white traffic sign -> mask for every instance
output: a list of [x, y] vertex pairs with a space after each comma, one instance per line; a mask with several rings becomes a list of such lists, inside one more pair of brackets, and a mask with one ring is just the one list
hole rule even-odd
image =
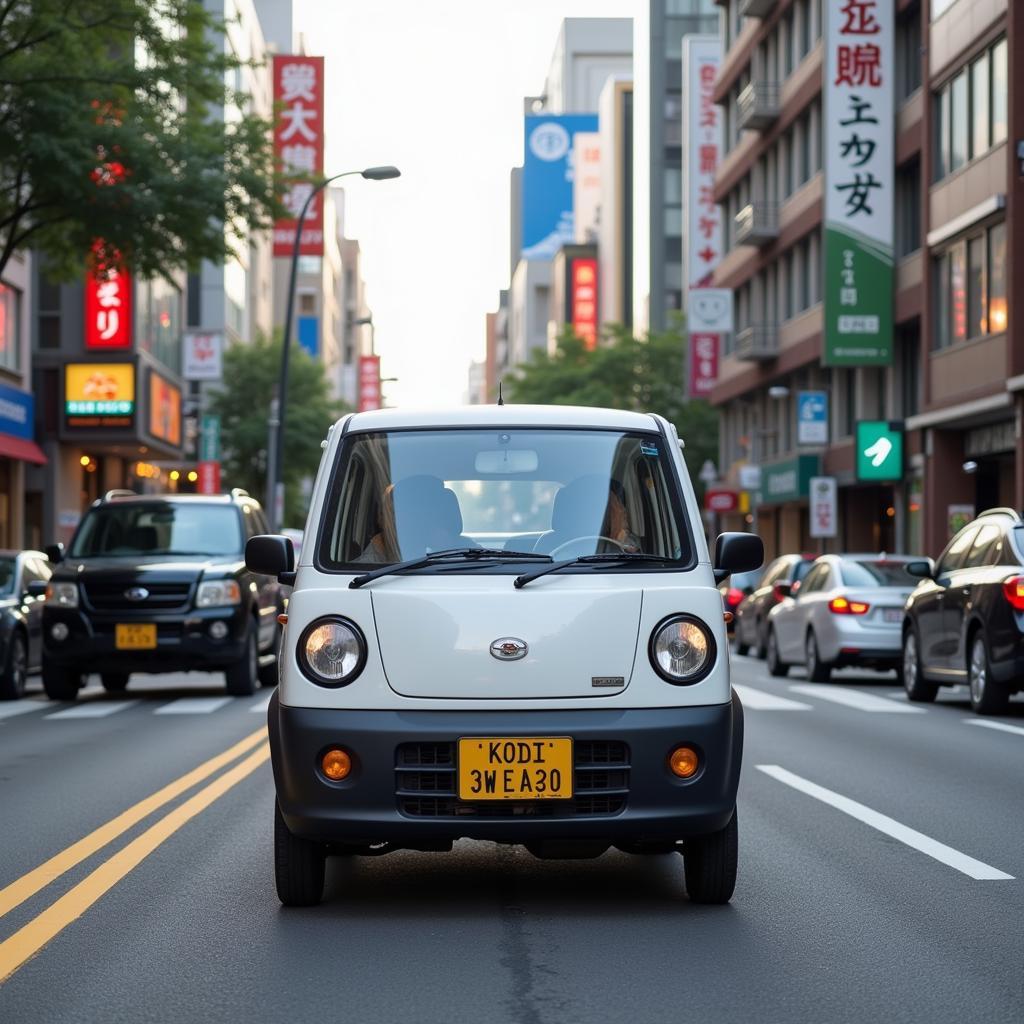
[[833, 538], [837, 536], [838, 516], [838, 499], [837, 482], [834, 477], [812, 477], [809, 481], [809, 535], [814, 538]]

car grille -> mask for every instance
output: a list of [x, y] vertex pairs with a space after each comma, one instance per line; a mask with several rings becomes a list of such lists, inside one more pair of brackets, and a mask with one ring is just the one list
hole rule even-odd
[[[93, 581], [85, 584], [84, 588], [87, 601], [95, 610], [144, 611], [181, 608], [187, 604], [191, 594], [192, 584], [188, 582], [147, 582], [143, 583], [119, 582], [121, 583]], [[129, 600], [124, 593], [135, 586], [141, 586], [149, 592], [148, 597], [140, 601]]]
[[417, 742], [401, 744], [396, 751], [396, 794], [399, 810], [404, 814], [416, 817], [598, 817], [618, 814], [625, 809], [629, 792], [630, 770], [630, 752], [627, 743], [610, 740], [574, 741], [574, 798], [570, 801], [499, 801], [475, 803], [460, 801], [457, 796], [455, 742]]

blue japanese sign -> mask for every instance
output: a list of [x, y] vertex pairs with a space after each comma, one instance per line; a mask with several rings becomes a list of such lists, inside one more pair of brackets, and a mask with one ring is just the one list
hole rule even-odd
[[819, 445], [828, 443], [828, 394], [824, 391], [800, 391], [797, 396], [797, 444]]
[[316, 359], [319, 353], [319, 317], [299, 316], [297, 321], [298, 344]]
[[563, 245], [574, 241], [572, 147], [576, 132], [593, 132], [598, 130], [597, 114], [543, 115], [525, 116], [525, 142], [522, 181], [522, 254], [523, 259], [550, 260]]
[[32, 441], [34, 429], [34, 399], [32, 394], [4, 385], [0, 384], [0, 433]]

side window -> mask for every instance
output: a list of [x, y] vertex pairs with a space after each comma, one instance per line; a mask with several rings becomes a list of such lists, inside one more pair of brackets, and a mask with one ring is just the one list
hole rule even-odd
[[997, 564], [993, 558], [996, 549], [1000, 543], [1002, 535], [1001, 527], [992, 523], [983, 526], [978, 530], [974, 542], [962, 563], [962, 567], [974, 567]]
[[257, 534], [269, 534], [269, 526], [261, 509], [253, 506], [253, 523]]
[[938, 576], [959, 568], [965, 554], [970, 548], [978, 531], [978, 526], [970, 525], [955, 537], [941, 556], [938, 567]]
[[781, 577], [785, 569], [785, 563], [780, 560], [775, 560], [768, 568], [760, 584], [761, 587], [774, 585]]
[[799, 591], [801, 595], [811, 593], [817, 590], [823, 589], [824, 581], [828, 574], [828, 565], [822, 564], [813, 567], [802, 583]]

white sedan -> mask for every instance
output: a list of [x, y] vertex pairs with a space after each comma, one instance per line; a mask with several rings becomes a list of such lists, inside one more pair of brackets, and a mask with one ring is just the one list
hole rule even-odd
[[788, 596], [771, 610], [768, 620], [767, 663], [770, 674], [783, 677], [792, 665], [805, 665], [809, 679], [818, 682], [829, 681], [832, 669], [854, 665], [901, 672], [901, 632], [904, 604], [918, 581], [906, 572], [906, 563], [919, 560], [908, 555], [825, 555], [817, 559], [796, 594]]

